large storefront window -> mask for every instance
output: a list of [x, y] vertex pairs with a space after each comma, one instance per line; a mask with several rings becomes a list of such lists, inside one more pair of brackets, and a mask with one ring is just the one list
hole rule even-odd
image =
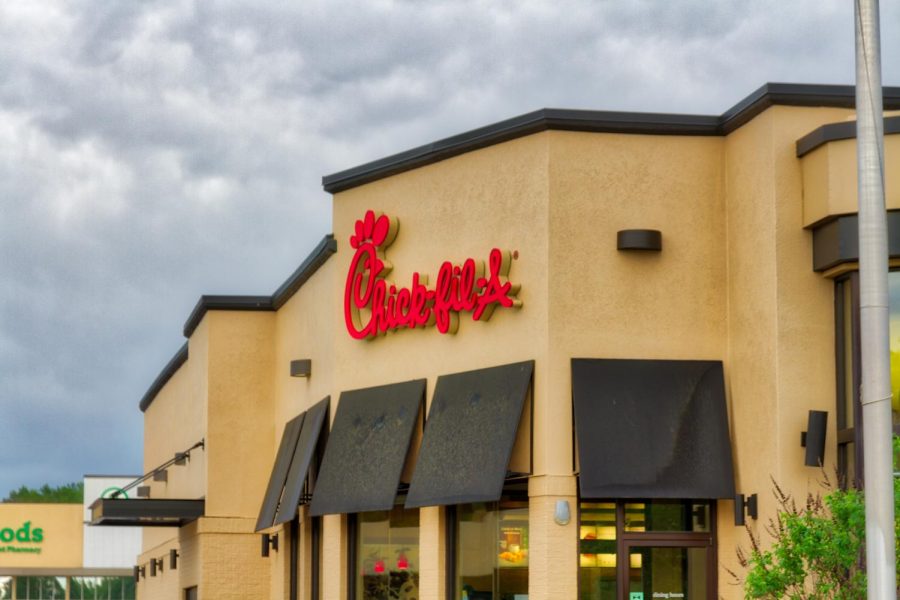
[[652, 500], [620, 502], [584, 502], [580, 503], [579, 544], [579, 600], [616, 600], [622, 598], [672, 598], [713, 599], [715, 587], [715, 551], [713, 525], [714, 519], [712, 502], [704, 501]]
[[394, 510], [359, 513], [353, 516], [355, 520], [355, 536], [354, 595], [355, 600], [385, 600], [397, 598], [418, 598], [419, 570], [419, 509], [405, 509], [397, 506]]
[[455, 507], [455, 563], [454, 598], [465, 600], [517, 600], [528, 596], [528, 551], [529, 547], [528, 500], [501, 500], [500, 502], [467, 504]]
[[[854, 272], [836, 281], [835, 323], [836, 327], [837, 417], [838, 468], [842, 486], [862, 487], [863, 462], [862, 447], [862, 415], [859, 395], [861, 376], [859, 305], [859, 274]], [[891, 271], [888, 277], [890, 311], [889, 324], [890, 359], [893, 425], [895, 434], [900, 433], [900, 271]]]

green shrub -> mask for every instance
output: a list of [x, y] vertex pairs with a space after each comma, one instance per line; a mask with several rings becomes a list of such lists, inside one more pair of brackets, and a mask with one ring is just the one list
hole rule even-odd
[[[748, 527], [750, 550], [738, 549], [738, 562], [748, 571], [742, 581], [746, 598], [806, 600], [857, 600], [866, 596], [866, 576], [862, 558], [865, 545], [865, 509], [863, 492], [855, 489], [842, 489], [834, 487], [826, 476], [823, 485], [826, 494], [808, 494], [804, 505], [800, 506], [773, 481], [774, 496], [779, 506], [778, 516], [766, 525], [765, 530], [774, 542], [766, 550]], [[900, 478], [894, 477], [895, 516], [895, 540], [900, 537]], [[900, 438], [894, 436], [895, 466], [900, 452]]]

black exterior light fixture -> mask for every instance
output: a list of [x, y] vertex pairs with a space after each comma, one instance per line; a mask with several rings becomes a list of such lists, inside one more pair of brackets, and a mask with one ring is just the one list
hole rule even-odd
[[662, 236], [660, 230], [644, 229], [626, 229], [617, 232], [617, 250], [622, 251], [640, 250], [641, 251], [653, 251], [658, 252], [662, 250]]
[[151, 558], [150, 563], [150, 577], [156, 577], [157, 572], [163, 572], [163, 559], [161, 558], [157, 559]]
[[270, 548], [277, 552], [278, 550], [278, 534], [271, 534], [265, 533], [261, 535], [261, 557], [268, 557], [270, 554]]
[[310, 377], [311, 373], [311, 359], [299, 359], [290, 361], [290, 377]]
[[189, 459], [189, 452], [179, 452], [175, 454], [175, 455], [173, 464], [177, 466], [184, 466]]
[[133, 574], [135, 582], [139, 582], [140, 578], [145, 575], [145, 567], [137, 565], [133, 566]]
[[737, 494], [734, 501], [735, 521], [735, 526], [741, 526], [745, 525], [745, 508], [747, 516], [755, 520], [758, 518], [758, 509], [757, 494], [754, 493], [745, 498], [744, 494]]
[[177, 562], [180, 555], [176, 549], [172, 548], [169, 552], [169, 570], [173, 570], [177, 569]]
[[154, 472], [152, 477], [153, 481], [162, 482], [167, 482], [168, 477], [167, 476], [167, 470], [163, 469], [162, 470], [158, 470]]
[[821, 467], [824, 463], [824, 457], [827, 427], [827, 417], [828, 413], [824, 411], [810, 410], [808, 416], [807, 431], [801, 432], [801, 446], [806, 448], [804, 465], [814, 467]]

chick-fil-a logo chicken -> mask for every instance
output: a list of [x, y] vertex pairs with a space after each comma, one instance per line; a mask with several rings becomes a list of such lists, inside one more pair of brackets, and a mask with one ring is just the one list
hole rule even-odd
[[483, 262], [468, 257], [460, 266], [446, 260], [439, 268], [434, 287], [428, 287], [428, 276], [414, 271], [409, 287], [400, 287], [384, 279], [393, 268], [385, 256], [384, 251], [396, 238], [400, 223], [394, 218], [368, 210], [362, 220], [356, 221], [354, 234], [350, 238], [350, 245], [355, 251], [349, 267], [345, 288], [344, 309], [346, 326], [351, 336], [357, 339], [365, 339], [391, 331], [435, 325], [440, 333], [453, 333], [457, 331], [460, 313], [470, 313], [473, 320], [488, 320], [496, 307], [521, 307], [522, 303], [516, 296], [520, 286], [509, 282], [507, 277], [513, 257], [510, 252], [494, 248], [490, 251], [487, 272]]

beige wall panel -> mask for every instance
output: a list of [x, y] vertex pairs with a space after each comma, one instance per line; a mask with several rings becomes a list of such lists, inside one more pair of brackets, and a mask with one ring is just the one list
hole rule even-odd
[[[202, 560], [199, 532], [199, 520], [180, 529], [179, 540], [180, 553], [178, 570], [181, 590], [195, 586], [200, 586], [202, 571], [204, 567]], [[143, 600], [139, 595], [139, 600]]]
[[322, 559], [323, 563], [322, 594], [322, 600], [346, 600], [347, 596], [347, 517], [343, 515], [327, 515], [323, 518], [323, 536]]
[[[144, 413], [144, 473], [148, 472], [174, 457], [175, 453], [183, 451], [203, 439], [206, 433], [206, 404], [208, 381], [208, 327], [205, 319], [189, 340], [189, 358], [168, 381]], [[173, 466], [168, 469], [166, 482], [147, 481], [141, 485], [150, 485], [152, 498], [177, 498], [192, 499], [205, 497], [206, 491], [206, 479], [207, 457], [203, 449], [197, 449], [192, 452], [190, 461], [185, 466]], [[173, 536], [173, 530], [168, 528], [146, 528], [143, 538], [143, 548], [148, 549], [157, 546]]]
[[0, 503], [0, 574], [6, 568], [23, 567], [40, 569], [53, 568], [78, 568], [82, 566], [83, 538], [83, 508], [82, 504], [10, 503]]
[[420, 510], [420, 542], [419, 553], [420, 561], [419, 584], [419, 597], [423, 599], [428, 598], [443, 598], [446, 587], [445, 571], [446, 559], [446, 542], [445, 535], [446, 527], [445, 512], [442, 507], [425, 507]]
[[[180, 599], [182, 573], [184, 569], [184, 562], [180, 556], [176, 570], [169, 569], [169, 549], [179, 549], [176, 538], [154, 548], [145, 551], [138, 558], [137, 564], [144, 567], [144, 574], [138, 585], [139, 589], [138, 596], [139, 600], [158, 599]], [[163, 563], [162, 568], [157, 570], [156, 576], [151, 576], [150, 559], [161, 559]]]
[[[273, 422], [274, 314], [269, 312], [209, 311], [204, 320], [209, 323], [209, 378], [208, 427], [206, 437], [206, 454], [208, 458], [207, 487], [205, 514], [212, 517], [223, 516], [256, 518], [272, 466], [271, 443]], [[261, 446], [267, 450], [258, 451]]]
[[[803, 226], [807, 227], [827, 217], [857, 212], [857, 172], [856, 139], [849, 139], [829, 142], [800, 159], [802, 166], [803, 206]], [[888, 209], [900, 209], [900, 134], [885, 135], [885, 201]]]
[[[273, 462], [278, 442], [286, 422], [333, 392], [335, 316], [334, 305], [340, 301], [334, 295], [335, 261], [332, 257], [325, 263], [276, 314], [274, 386], [275, 394], [275, 425], [271, 458]], [[312, 359], [311, 377], [290, 377], [290, 362], [297, 359]]]
[[[566, 474], [572, 471], [571, 357], [723, 359], [725, 340], [725, 276], [721, 138], [698, 138], [551, 132], [550, 265], [548, 272], [550, 295], [550, 357], [542, 375], [549, 378], [549, 388], [554, 391], [548, 403], [538, 406], [535, 421], [535, 458], [552, 474]], [[615, 238], [620, 229], [657, 229], [663, 232], [663, 252], [618, 252]]]
[[[831, 412], [827, 464], [834, 464], [834, 392], [833, 286], [811, 269], [811, 233], [802, 229], [804, 218], [801, 165], [795, 154], [795, 140], [824, 123], [840, 119], [844, 110], [773, 107], [731, 135], [726, 140], [726, 177], [728, 232], [728, 316], [729, 346], [726, 374], [730, 401], [733, 445], [736, 456], [738, 492], [759, 494], [760, 520], [748, 522], [756, 534], [776, 509], [771, 498], [771, 476], [802, 499], [808, 490], [817, 491], [818, 470], [803, 467], [803, 451], [799, 444], [799, 432], [805, 428], [807, 409], [816, 408]], [[719, 502], [719, 561], [737, 571], [734, 548], [748, 541], [744, 531], [733, 526], [732, 502]], [[720, 591], [728, 592], [726, 572], [720, 570]]]

